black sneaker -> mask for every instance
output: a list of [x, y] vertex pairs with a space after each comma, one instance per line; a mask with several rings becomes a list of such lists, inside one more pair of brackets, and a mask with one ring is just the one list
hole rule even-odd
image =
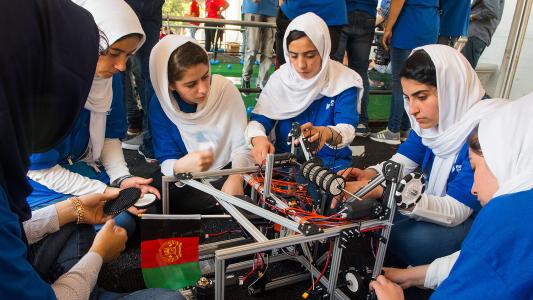
[[[242, 80], [241, 88], [245, 89], [249, 89], [250, 87], [250, 81]], [[249, 94], [249, 92], [244, 92], [244, 91], [240, 93], [244, 96], [248, 96]]]

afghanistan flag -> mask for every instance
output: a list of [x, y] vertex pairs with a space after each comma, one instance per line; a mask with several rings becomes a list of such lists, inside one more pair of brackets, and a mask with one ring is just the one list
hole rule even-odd
[[201, 276], [200, 266], [198, 262], [199, 258], [199, 249], [200, 219], [153, 219], [148, 216], [143, 216], [141, 227], [141, 265], [145, 284], [149, 288], [166, 288], [175, 290], [189, 286], [194, 285]]

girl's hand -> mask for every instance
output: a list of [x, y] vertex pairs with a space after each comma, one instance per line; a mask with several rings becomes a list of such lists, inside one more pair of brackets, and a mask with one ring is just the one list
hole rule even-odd
[[176, 173], [191, 172], [202, 172], [208, 170], [211, 166], [214, 160], [214, 154], [212, 150], [205, 151], [199, 151], [191, 152], [186, 155], [180, 159], [175, 162], [174, 166], [174, 170]]
[[271, 154], [275, 152], [275, 148], [274, 147], [270, 142], [267, 137], [263, 136], [258, 136], [253, 138], [251, 142], [252, 144], [251, 155], [254, 160], [257, 164], [262, 165], [266, 158], [267, 154]]

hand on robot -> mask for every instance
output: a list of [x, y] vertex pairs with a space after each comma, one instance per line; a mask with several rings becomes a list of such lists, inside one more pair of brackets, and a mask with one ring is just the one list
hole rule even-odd
[[243, 182], [243, 178], [238, 174], [229, 175], [222, 187], [221, 190], [223, 192], [230, 195], [243, 195], [244, 193]]
[[199, 151], [191, 152], [175, 162], [174, 167], [174, 173], [195, 172], [202, 172], [208, 170], [212, 164], [214, 160], [214, 154], [212, 150], [208, 150], [204, 151]]
[[329, 127], [325, 126], [314, 126], [309, 122], [304, 124], [300, 126], [303, 137], [307, 138], [310, 143], [318, 142], [318, 146], [316, 149], [317, 152], [323, 147], [326, 142], [332, 146], [340, 144], [342, 141], [342, 137], [336, 131]]
[[252, 148], [250, 154], [251, 152], [252, 157], [257, 164], [262, 165], [264, 162], [266, 158], [267, 154], [271, 154], [275, 152], [275, 149], [266, 136], [256, 136], [251, 140]]
[[347, 169], [339, 171], [337, 174], [344, 177], [347, 181], [351, 180], [358, 181], [366, 181], [370, 180], [377, 175], [377, 172], [373, 169], [364, 169], [364, 170], [357, 168], [347, 168]]
[[[337, 197], [333, 198], [331, 206], [332, 209], [336, 207], [339, 200], [344, 201], [350, 198], [352, 196], [349, 194], [354, 194], [363, 187], [368, 184], [369, 180], [362, 180], [358, 181], [354, 181], [346, 182], [345, 189], [348, 193], [344, 193]], [[378, 199], [382, 197], [383, 193], [383, 187], [378, 186], [361, 198], [361, 200], [368, 199]]]
[[401, 287], [395, 283], [391, 281], [384, 276], [380, 274], [375, 281], [374, 279], [370, 284], [370, 289], [375, 291], [376, 295], [379, 300], [403, 300], [404, 298], [403, 291]]
[[414, 286], [423, 288], [427, 270], [429, 265], [422, 265], [416, 267], [403, 269], [397, 268], [383, 268], [384, 274], [386, 278], [399, 285], [404, 289], [406, 289]]

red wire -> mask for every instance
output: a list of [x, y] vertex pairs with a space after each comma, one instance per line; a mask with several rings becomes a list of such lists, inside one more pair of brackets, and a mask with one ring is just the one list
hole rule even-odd
[[330, 241], [330, 242], [327, 259], [325, 264], [322, 270], [322, 271], [315, 281], [312, 286], [309, 287], [307, 291], [311, 291], [314, 285], [315, 286], [316, 286], [321, 278], [325, 273], [329, 264], [330, 257], [331, 255], [332, 245], [332, 241]]
[[257, 265], [257, 253], [256, 256], [254, 264], [251, 271], [247, 274], [245, 276], [243, 279], [243, 284], [248, 278], [248, 277], [254, 273], [256, 269]]

